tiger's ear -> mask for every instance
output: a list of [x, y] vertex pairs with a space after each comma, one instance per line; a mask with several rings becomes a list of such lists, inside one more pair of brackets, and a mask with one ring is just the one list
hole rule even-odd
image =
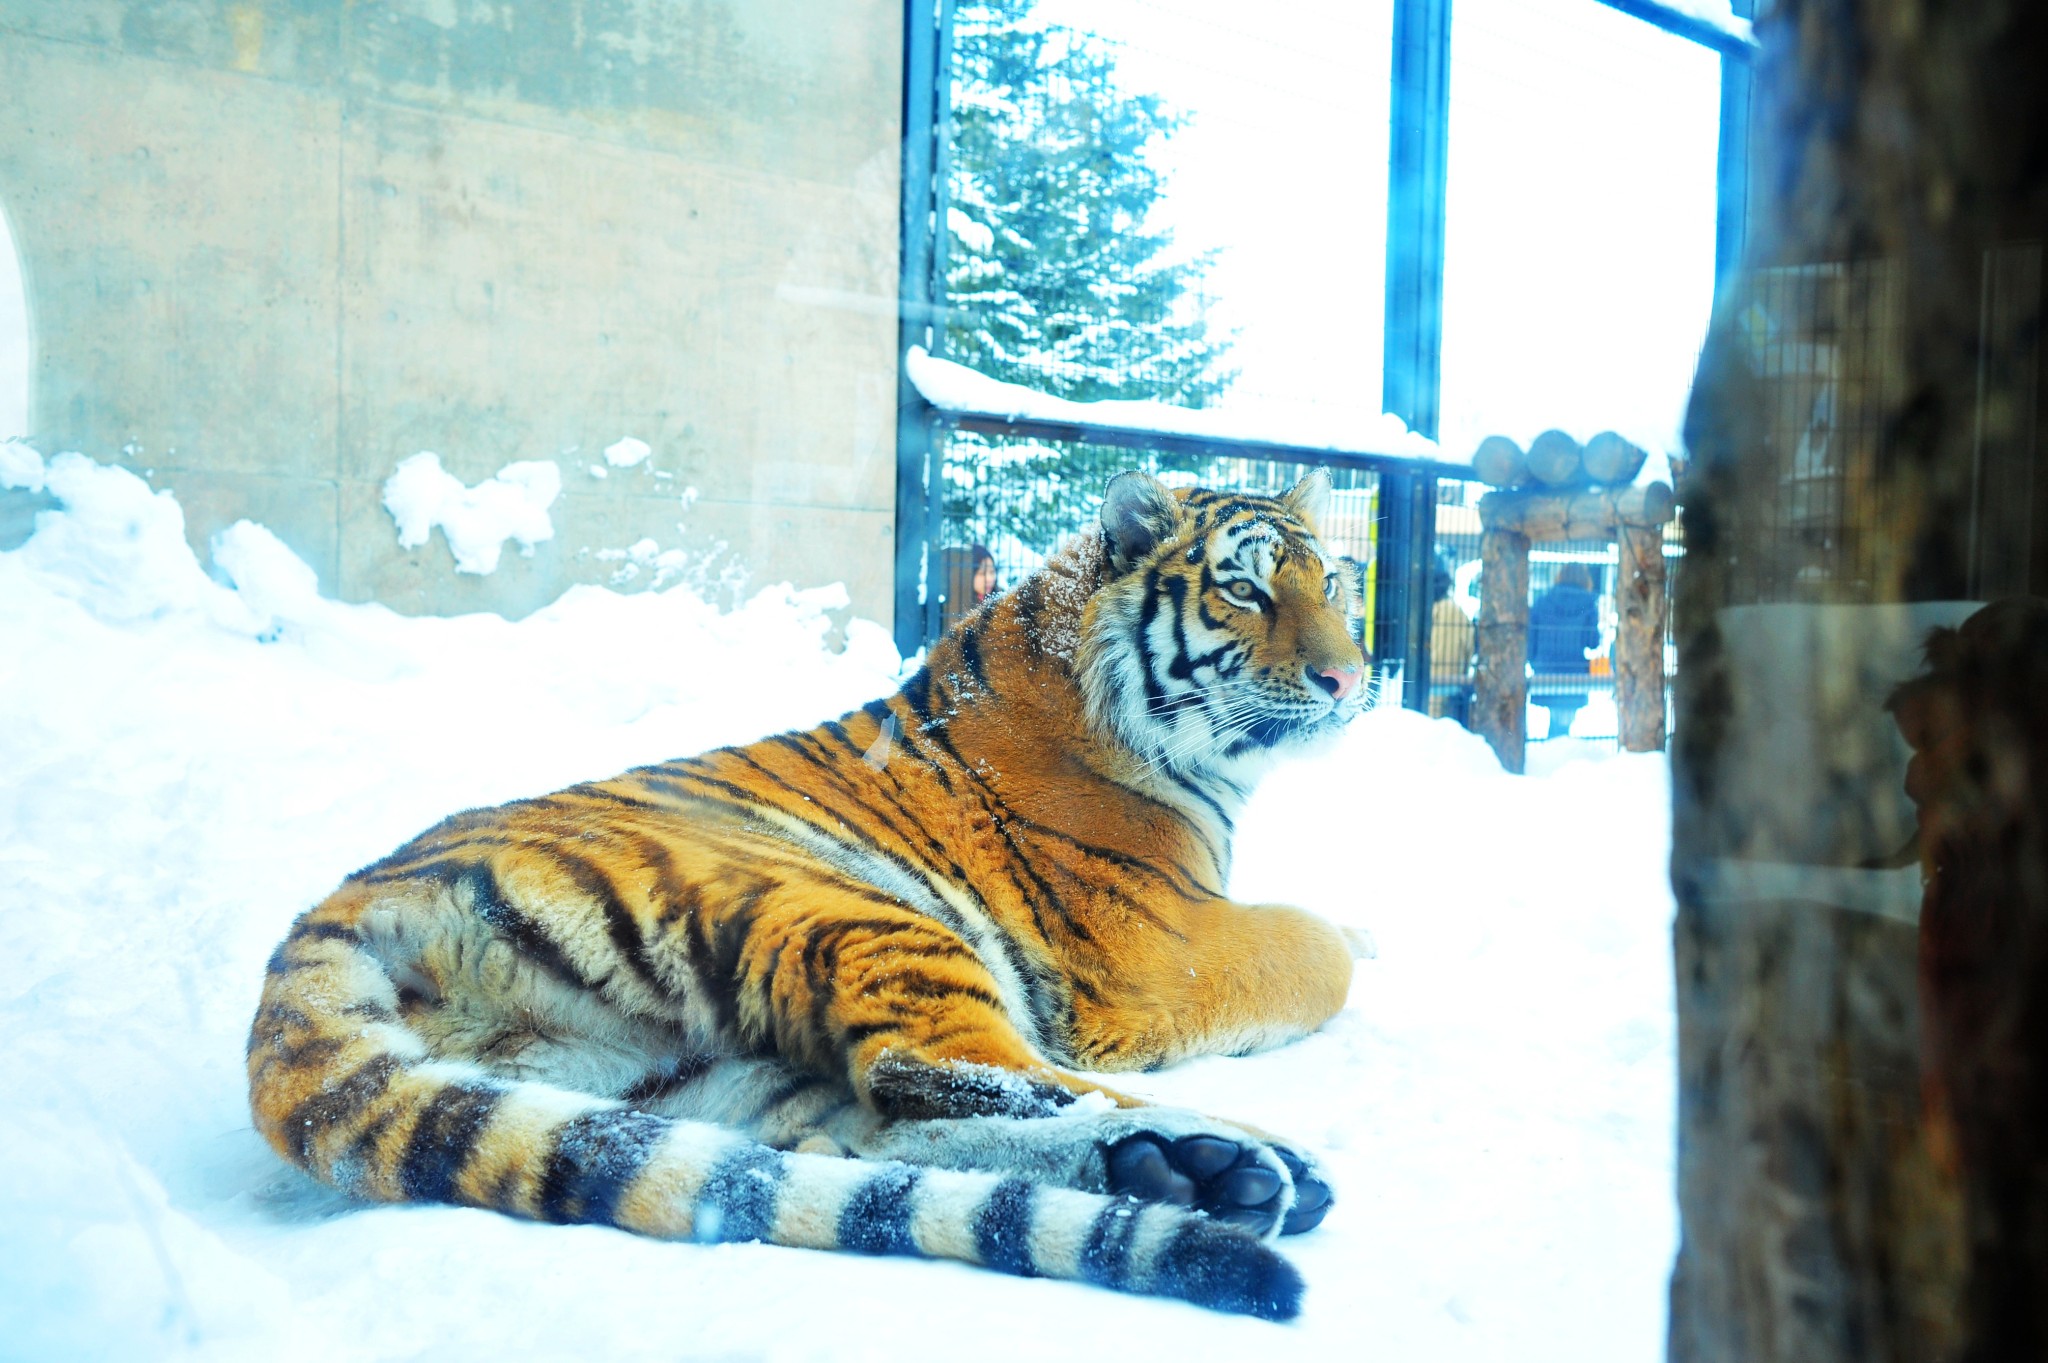
[[1318, 467], [1303, 476], [1282, 499], [1289, 510], [1313, 529], [1318, 529], [1327, 509], [1331, 492], [1330, 481], [1325, 470]]
[[1127, 571], [1177, 530], [1180, 520], [1180, 505], [1170, 490], [1153, 476], [1133, 469], [1113, 477], [1105, 491], [1101, 517], [1113, 568], [1119, 573]]

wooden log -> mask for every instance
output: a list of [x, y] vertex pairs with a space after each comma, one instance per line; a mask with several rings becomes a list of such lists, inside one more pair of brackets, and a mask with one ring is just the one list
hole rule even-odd
[[1619, 562], [1613, 590], [1618, 621], [1613, 650], [1613, 669], [1620, 746], [1630, 752], [1663, 751], [1666, 739], [1665, 642], [1667, 614], [1666, 579], [1661, 527], [1623, 526], [1617, 532]]
[[1588, 477], [1596, 484], [1625, 485], [1633, 482], [1646, 460], [1646, 451], [1611, 431], [1603, 431], [1587, 442], [1582, 453], [1582, 463]]
[[1516, 442], [1506, 437], [1497, 435], [1488, 437], [1480, 443], [1473, 457], [1473, 469], [1481, 481], [1498, 488], [1510, 489], [1522, 486], [1530, 477], [1526, 454]]
[[1481, 608], [1477, 626], [1477, 653], [1473, 729], [1486, 738], [1506, 770], [1519, 774], [1525, 769], [1528, 641], [1529, 538], [1511, 530], [1487, 529], [1481, 536]]
[[1565, 432], [1553, 429], [1542, 432], [1530, 444], [1527, 457], [1530, 473], [1536, 480], [1549, 487], [1563, 488], [1575, 485], [1583, 480], [1582, 450], [1578, 442]]
[[1538, 490], [1490, 492], [1481, 499], [1478, 509], [1483, 527], [1513, 531], [1539, 542], [1574, 539], [1611, 539], [1619, 526], [1661, 526], [1672, 518], [1676, 508], [1675, 496], [1668, 483], [1658, 482], [1636, 487], [1563, 493]]

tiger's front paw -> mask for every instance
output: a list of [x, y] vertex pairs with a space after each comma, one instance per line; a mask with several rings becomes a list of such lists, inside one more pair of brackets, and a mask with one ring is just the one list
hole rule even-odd
[[1179, 1136], [1160, 1130], [1139, 1130], [1118, 1139], [1105, 1150], [1109, 1191], [1146, 1200], [1195, 1207], [1221, 1220], [1263, 1233], [1296, 1234], [1320, 1224], [1333, 1204], [1333, 1191], [1306, 1156], [1278, 1142], [1269, 1142], [1218, 1125]]

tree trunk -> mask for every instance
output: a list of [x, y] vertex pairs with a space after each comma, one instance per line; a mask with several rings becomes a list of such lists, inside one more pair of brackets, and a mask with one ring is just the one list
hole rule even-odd
[[1482, 533], [1481, 545], [1482, 566], [1473, 728], [1489, 741], [1506, 770], [1520, 774], [1525, 768], [1527, 690], [1529, 558], [1529, 538], [1514, 531], [1489, 528]]
[[1666, 739], [1665, 636], [1667, 615], [1666, 580], [1661, 528], [1622, 526], [1617, 533], [1619, 563], [1614, 589], [1618, 628], [1613, 650], [1613, 668], [1620, 743], [1624, 750], [1634, 752], [1662, 751]]
[[1517, 443], [1506, 437], [1495, 435], [1483, 440], [1474, 454], [1473, 467], [1480, 480], [1493, 487], [1510, 489], [1522, 486], [1530, 477], [1526, 454]]
[[1566, 433], [1558, 430], [1546, 430], [1532, 441], [1528, 451], [1528, 464], [1531, 474], [1541, 483], [1554, 488], [1564, 488], [1583, 481], [1582, 452], [1577, 442]]
[[1581, 460], [1587, 475], [1595, 484], [1626, 485], [1633, 481], [1646, 461], [1646, 452], [1612, 431], [1604, 431], [1594, 436], [1585, 446]]
[[1482, 525], [1517, 532], [1536, 542], [1576, 539], [1612, 539], [1618, 526], [1661, 526], [1670, 520], [1675, 510], [1675, 496], [1668, 484], [1657, 482], [1640, 487], [1560, 493], [1535, 489], [1519, 492], [1487, 493], [1478, 504]]

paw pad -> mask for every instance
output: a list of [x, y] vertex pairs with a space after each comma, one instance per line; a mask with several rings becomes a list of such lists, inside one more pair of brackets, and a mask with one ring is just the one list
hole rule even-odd
[[[1106, 1152], [1111, 1192], [1141, 1199], [1195, 1207], [1222, 1221], [1261, 1230], [1273, 1227], [1286, 1185], [1281, 1173], [1261, 1158], [1261, 1146], [1201, 1133], [1172, 1140], [1152, 1133], [1136, 1133], [1119, 1141]], [[1331, 1203], [1330, 1187], [1310, 1173], [1305, 1161], [1278, 1147], [1274, 1152], [1285, 1166], [1296, 1187], [1295, 1202], [1280, 1226], [1284, 1234], [1308, 1229], [1321, 1222]]]

